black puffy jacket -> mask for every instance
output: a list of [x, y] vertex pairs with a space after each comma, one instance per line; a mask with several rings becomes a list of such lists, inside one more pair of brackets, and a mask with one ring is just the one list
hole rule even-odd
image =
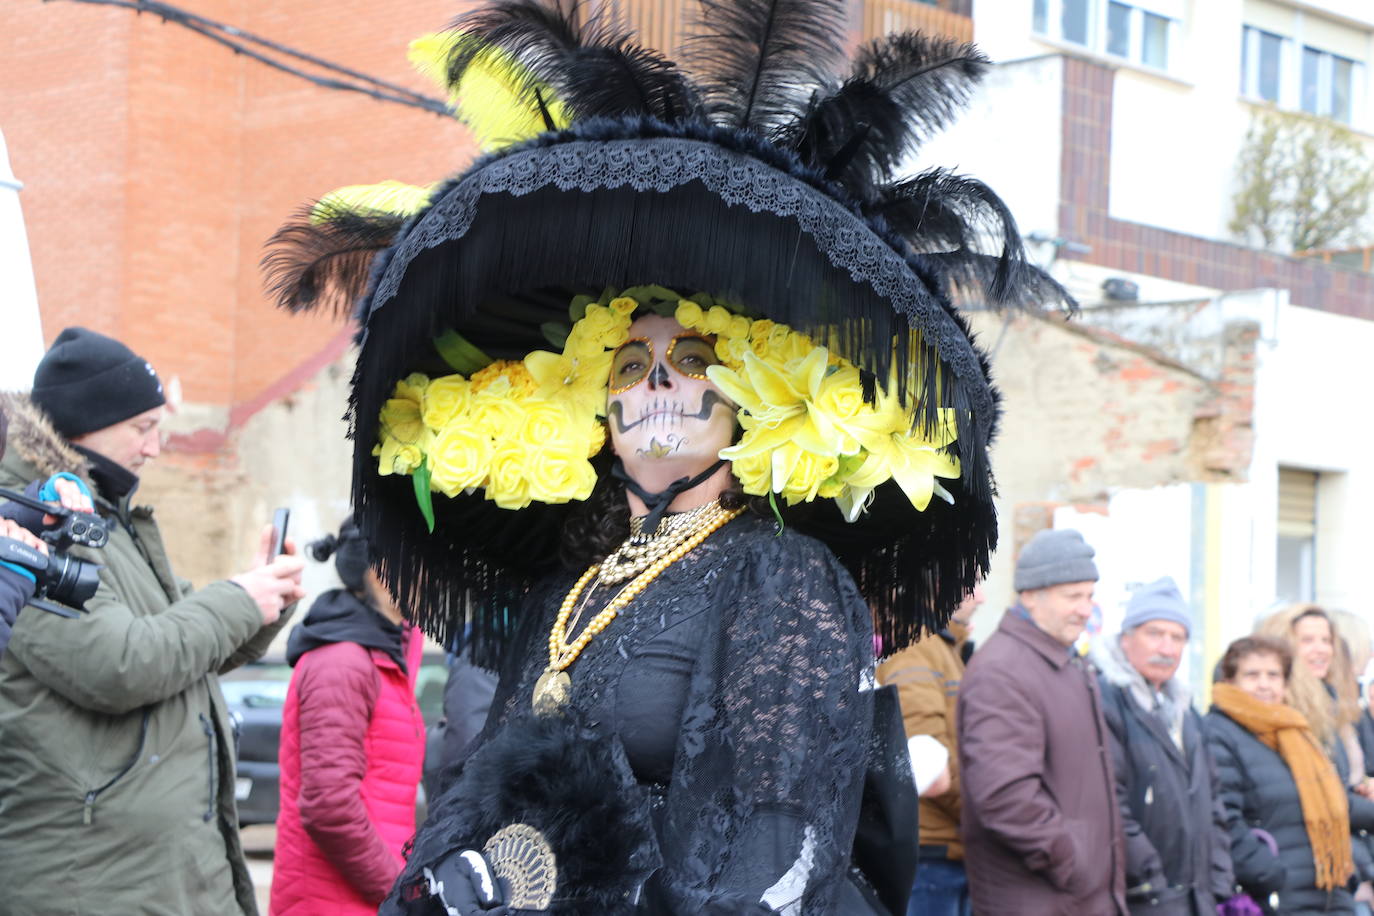
[[[1345, 887], [1326, 892], [1315, 887], [1315, 866], [1295, 781], [1279, 754], [1262, 743], [1252, 733], [1214, 707], [1204, 719], [1208, 742], [1217, 768], [1221, 794], [1231, 838], [1232, 861], [1236, 882], [1258, 902], [1267, 907], [1271, 893], [1277, 893], [1277, 913], [1288, 916], [1355, 912], [1352, 894]], [[1279, 846], [1277, 858], [1253, 831], [1254, 827], [1267, 832]]]

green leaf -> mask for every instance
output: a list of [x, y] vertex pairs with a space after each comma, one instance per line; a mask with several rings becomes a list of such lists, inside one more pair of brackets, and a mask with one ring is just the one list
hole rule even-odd
[[565, 345], [570, 332], [570, 327], [560, 322], [551, 321], [540, 324], [540, 329], [547, 341], [557, 350], [561, 351]]
[[571, 323], [575, 323], [585, 317], [587, 306], [597, 301], [593, 297], [583, 294], [574, 297], [571, 301], [569, 309], [569, 315]]
[[493, 360], [455, 331], [450, 328], [434, 339], [435, 348], [446, 363], [458, 373], [467, 376], [491, 364]]
[[777, 522], [777, 530], [774, 536], [781, 536], [784, 530], [785, 526], [781, 513], [776, 501], [776, 496], [770, 487], [769, 498], [768, 496], [769, 503]]
[[430, 487], [431, 475], [428, 465], [427, 455], [423, 462], [415, 470], [412, 475], [412, 480], [418, 506], [426, 522], [429, 533], [433, 533], [435, 526], [435, 519], [432, 501], [432, 493]]

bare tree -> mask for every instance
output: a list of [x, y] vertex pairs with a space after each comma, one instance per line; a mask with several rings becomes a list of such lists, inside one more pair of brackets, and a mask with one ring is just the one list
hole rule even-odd
[[1335, 122], [1302, 114], [1267, 109], [1256, 112], [1237, 163], [1237, 190], [1229, 229], [1247, 243], [1286, 252], [1363, 244], [1371, 239], [1369, 219], [1374, 198], [1374, 163], [1353, 133]]

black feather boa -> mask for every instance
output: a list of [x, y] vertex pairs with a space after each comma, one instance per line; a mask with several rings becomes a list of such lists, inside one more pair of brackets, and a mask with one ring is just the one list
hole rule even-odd
[[506, 727], [469, 759], [450, 786], [436, 801], [430, 815], [417, 834], [403, 874], [381, 914], [419, 914], [428, 910], [402, 901], [411, 887], [422, 881], [423, 869], [460, 850], [481, 848], [490, 836], [511, 823], [527, 823], [544, 834], [555, 854], [559, 876], [551, 916], [631, 913], [637, 890], [660, 864], [656, 837], [649, 816], [648, 792], [635, 781], [619, 745], [572, 718], [529, 719]]

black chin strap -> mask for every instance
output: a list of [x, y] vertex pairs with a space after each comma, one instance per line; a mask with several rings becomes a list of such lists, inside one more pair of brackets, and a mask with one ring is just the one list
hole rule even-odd
[[657, 531], [660, 521], [670, 505], [678, 495], [695, 487], [706, 481], [728, 462], [722, 458], [695, 477], [682, 477], [672, 482], [663, 491], [656, 493], [648, 492], [628, 474], [618, 457], [612, 465], [611, 472], [614, 477], [624, 482], [628, 489], [641, 499], [649, 510], [643, 525], [643, 531], [650, 536]]

